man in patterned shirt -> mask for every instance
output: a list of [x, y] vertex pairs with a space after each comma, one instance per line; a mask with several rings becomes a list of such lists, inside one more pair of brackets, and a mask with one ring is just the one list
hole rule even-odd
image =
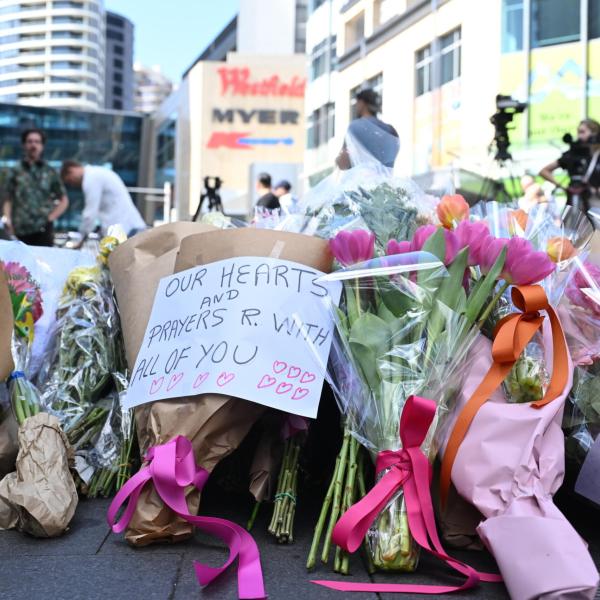
[[45, 140], [45, 134], [40, 129], [27, 129], [21, 137], [25, 157], [11, 169], [7, 184], [7, 196], [4, 203], [4, 219], [8, 230], [12, 232], [24, 243], [37, 246], [52, 246], [54, 239], [53, 223], [68, 209], [68, 199], [58, 173], [42, 158]]

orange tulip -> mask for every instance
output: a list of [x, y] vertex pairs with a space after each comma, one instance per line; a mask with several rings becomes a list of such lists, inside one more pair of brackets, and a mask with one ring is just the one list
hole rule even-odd
[[551, 260], [556, 263], [567, 260], [575, 256], [578, 252], [571, 242], [571, 241], [563, 237], [558, 236], [549, 239], [547, 245], [547, 253]]
[[527, 213], [521, 209], [510, 211], [509, 220], [510, 220], [509, 227], [510, 230], [513, 235], [523, 233], [525, 230], [527, 225], [528, 217]]
[[453, 229], [458, 222], [468, 219], [469, 215], [469, 205], [461, 195], [444, 195], [437, 207], [437, 214], [440, 221], [443, 226], [448, 229]]

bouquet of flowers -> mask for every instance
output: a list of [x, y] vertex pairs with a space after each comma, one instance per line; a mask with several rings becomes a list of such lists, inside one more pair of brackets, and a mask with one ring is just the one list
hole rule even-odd
[[[563, 421], [563, 429], [565, 433], [565, 452], [568, 470], [574, 477], [578, 477], [592, 448], [600, 436], [600, 268], [592, 262], [579, 261], [577, 270], [567, 289], [560, 310], [560, 314], [575, 367], [573, 382], [573, 386], [567, 399]], [[599, 490], [600, 483], [591, 473], [592, 481], [586, 482], [586, 488]], [[593, 501], [600, 502], [600, 496], [589, 497]], [[578, 478], [575, 487], [577, 492], [579, 482]]]
[[39, 320], [43, 313], [43, 307], [40, 289], [38, 284], [27, 269], [17, 262], [0, 262], [0, 267], [4, 272], [7, 278], [12, 307], [14, 322], [14, 328], [12, 344], [12, 352], [15, 368], [9, 379], [9, 390], [12, 406], [17, 422], [21, 425], [27, 418], [36, 414], [40, 411], [40, 395], [37, 389], [27, 377], [28, 365], [34, 338], [34, 323]]
[[66, 282], [57, 312], [57, 321], [55, 326], [56, 342], [43, 364], [38, 379], [38, 384], [44, 388], [43, 401], [49, 412], [58, 416], [67, 435], [89, 408], [106, 393], [113, 373], [122, 371], [124, 363], [122, 342], [118, 314], [113, 295], [112, 285], [106, 264], [107, 257], [118, 242], [115, 238], [105, 238], [101, 243], [96, 265], [91, 267], [78, 267], [72, 270]]
[[[362, 478], [356, 474], [357, 440], [375, 456], [386, 450], [397, 450], [399, 446], [398, 426], [406, 398], [426, 392], [439, 403], [438, 420], [457, 390], [452, 381], [461, 371], [468, 349], [504, 294], [505, 288], [497, 288], [496, 280], [502, 274], [504, 281], [536, 282], [555, 269], [547, 255], [533, 256], [539, 263], [526, 273], [518, 270], [521, 252], [535, 252], [528, 241], [518, 247], [508, 247], [490, 234], [486, 224], [464, 220], [453, 229], [431, 225], [419, 226], [410, 240], [387, 240], [387, 256], [372, 260], [376, 245], [375, 234], [365, 231], [341, 232], [331, 241], [331, 249], [340, 264], [352, 268], [331, 274], [345, 281], [344, 304], [336, 313], [337, 335], [329, 364], [329, 378], [346, 419], [347, 432], [317, 529], [307, 566], [312, 567], [331, 495], [334, 501], [321, 559], [326, 563], [330, 536], [340, 511], [339, 489], [347, 490], [341, 501], [342, 510], [352, 504], [356, 495], [351, 487]], [[418, 552], [409, 534], [401, 490], [376, 521], [368, 535], [370, 554], [375, 566], [380, 569], [409, 570], [416, 568]], [[462, 198], [446, 197], [439, 204], [438, 213], [441, 223], [455, 222], [470, 210]], [[433, 428], [422, 449], [432, 459], [436, 451]]]

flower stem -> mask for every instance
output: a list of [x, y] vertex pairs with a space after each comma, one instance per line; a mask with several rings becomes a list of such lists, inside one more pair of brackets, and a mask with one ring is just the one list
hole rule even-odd
[[503, 282], [502, 286], [494, 296], [491, 302], [483, 313], [481, 317], [478, 322], [478, 327], [481, 328], [491, 313], [497, 303], [504, 294], [510, 285], [511, 284], [507, 282]]

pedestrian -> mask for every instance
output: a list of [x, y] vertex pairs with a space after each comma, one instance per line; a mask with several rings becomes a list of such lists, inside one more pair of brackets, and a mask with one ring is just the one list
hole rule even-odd
[[256, 206], [272, 210], [280, 208], [280, 203], [278, 198], [272, 191], [272, 181], [271, 176], [267, 173], [264, 172], [259, 174], [256, 185], [256, 189], [259, 196]]
[[81, 187], [83, 191], [85, 204], [81, 220], [80, 231], [84, 237], [96, 228], [99, 222], [103, 234], [107, 233], [108, 228], [113, 225], [120, 225], [129, 238], [148, 227], [135, 206], [127, 189], [121, 178], [110, 169], [98, 166], [85, 165], [73, 160], [68, 160], [63, 162], [61, 170], [61, 177], [64, 183], [72, 187]]
[[3, 208], [3, 218], [7, 231], [14, 234], [18, 239], [27, 244], [37, 246], [52, 246], [54, 242], [54, 222], [67, 210], [69, 203], [65, 189], [58, 174], [42, 157], [46, 140], [44, 132], [36, 127], [24, 131], [21, 136], [24, 158], [10, 170], [8, 178]]
[[295, 214], [299, 212], [299, 202], [297, 198], [291, 194], [291, 189], [292, 187], [288, 180], [282, 180], [275, 186], [274, 191], [275, 196], [277, 196], [280, 204], [281, 210], [283, 214]]
[[393, 168], [400, 146], [399, 136], [395, 128], [377, 117], [381, 107], [379, 95], [373, 89], [364, 89], [356, 94], [355, 112], [356, 117], [350, 124], [347, 131], [343, 147], [336, 159], [336, 163], [340, 169], [347, 170], [359, 164], [363, 164], [375, 161], [388, 168]]

